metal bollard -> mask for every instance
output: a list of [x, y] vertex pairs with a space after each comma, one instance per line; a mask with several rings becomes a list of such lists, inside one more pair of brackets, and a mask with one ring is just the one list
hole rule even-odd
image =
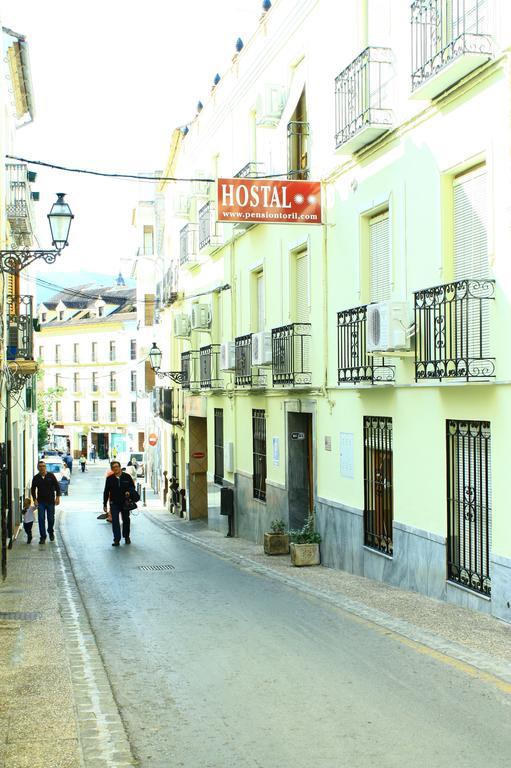
[[146, 501], [146, 490], [145, 486], [142, 490], [142, 492], [143, 506], [145, 507], [147, 506]]

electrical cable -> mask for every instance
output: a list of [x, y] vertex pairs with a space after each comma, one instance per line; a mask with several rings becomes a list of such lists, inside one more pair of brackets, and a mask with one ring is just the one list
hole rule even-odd
[[[26, 163], [32, 165], [36, 165], [56, 170], [79, 174], [85, 174], [109, 178], [152, 182], [161, 181], [186, 182], [193, 182], [216, 183], [217, 179], [201, 177], [185, 177], [155, 176], [147, 176], [140, 174], [128, 174], [98, 171], [89, 169], [73, 168], [37, 160], [30, 159], [17, 156], [6, 155], [6, 158]], [[287, 171], [286, 173], [274, 174], [251, 174], [250, 178], [264, 179], [268, 179], [288, 177], [299, 171]], [[300, 173], [304, 172], [303, 168]]]

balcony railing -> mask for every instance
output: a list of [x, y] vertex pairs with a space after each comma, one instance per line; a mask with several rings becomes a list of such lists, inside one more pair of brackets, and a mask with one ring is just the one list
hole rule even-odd
[[429, 98], [438, 94], [492, 57], [493, 53], [492, 39], [489, 33], [489, 0], [457, 0], [451, 3], [444, 0], [414, 0], [411, 7], [412, 43], [412, 89], [420, 97]]
[[222, 374], [220, 370], [220, 344], [212, 344], [204, 347], [200, 348], [200, 389], [218, 389], [223, 387], [224, 382]]
[[395, 366], [386, 364], [383, 357], [368, 355], [366, 344], [367, 322], [367, 306], [365, 305], [338, 312], [337, 316], [338, 338], [338, 384], [368, 382], [373, 384], [381, 382], [393, 382], [395, 377]]
[[248, 334], [235, 339], [235, 386], [254, 389], [266, 387], [266, 374], [259, 369], [252, 366], [252, 334]]
[[14, 360], [18, 359], [29, 360], [33, 360], [33, 315], [32, 304], [33, 298], [29, 295], [22, 295], [16, 296], [8, 295], [6, 301], [8, 332], [8, 341], [6, 353], [7, 360]]
[[199, 245], [199, 249], [202, 249], [210, 243], [211, 239], [211, 202], [208, 201], [199, 211], [198, 216]]
[[262, 173], [262, 163], [250, 161], [243, 166], [238, 172], [234, 174], [234, 178], [252, 178], [256, 177]]
[[309, 179], [308, 160], [308, 149], [309, 123], [301, 121], [292, 121], [288, 123], [287, 130], [288, 160], [288, 179], [305, 180]]
[[33, 209], [28, 178], [27, 164], [7, 164], [6, 166], [6, 181], [7, 185], [6, 196], [6, 212], [12, 234], [17, 244], [24, 245], [30, 245], [33, 231]]
[[337, 149], [342, 147], [345, 152], [353, 152], [370, 143], [393, 127], [393, 115], [390, 105], [390, 90], [389, 85], [392, 75], [392, 52], [389, 48], [368, 47], [344, 70], [335, 79], [335, 95], [336, 127], [335, 140]]
[[198, 370], [197, 372], [199, 354], [197, 350], [190, 350], [181, 354], [181, 363], [182, 381], [181, 385], [183, 390], [195, 390], [199, 389]]
[[283, 327], [272, 329], [272, 373], [273, 385], [290, 386], [309, 386], [312, 381], [312, 376], [310, 360], [311, 323], [294, 323]]
[[474, 380], [495, 377], [495, 358], [490, 356], [490, 303], [494, 298], [494, 280], [462, 280], [415, 292], [415, 380], [434, 379], [457, 379]]
[[183, 266], [195, 264], [197, 247], [197, 226], [194, 224], [186, 224], [180, 231], [180, 265]]

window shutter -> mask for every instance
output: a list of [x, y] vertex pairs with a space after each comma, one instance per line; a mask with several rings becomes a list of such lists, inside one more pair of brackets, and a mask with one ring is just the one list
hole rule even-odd
[[301, 323], [309, 322], [309, 265], [308, 250], [296, 256], [295, 273], [295, 312], [296, 322]]
[[260, 272], [257, 276], [257, 331], [264, 331], [265, 327], [265, 304], [264, 281], [264, 272]]
[[370, 302], [379, 302], [389, 300], [391, 296], [390, 261], [390, 243], [389, 214], [388, 211], [372, 218], [369, 223], [369, 269], [370, 291]]

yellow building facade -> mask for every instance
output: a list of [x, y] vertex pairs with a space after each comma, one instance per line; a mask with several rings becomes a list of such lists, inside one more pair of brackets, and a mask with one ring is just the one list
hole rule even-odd
[[[430, 3], [346, 2], [333, 9], [329, 2], [277, 0], [263, 15], [253, 37], [237, 53], [192, 122], [174, 135], [167, 175], [197, 180], [165, 184], [165, 259], [173, 282], [161, 311], [158, 335], [165, 370], [182, 372], [181, 385], [173, 384], [168, 403], [182, 403], [182, 413], [166, 421], [173, 471], [186, 495], [186, 516], [207, 518], [210, 527], [226, 531], [226, 520], [220, 513], [220, 487], [234, 488], [236, 534], [259, 541], [275, 517], [298, 529], [312, 514], [321, 536], [322, 563], [511, 619], [511, 526], [507, 515], [505, 446], [508, 434], [511, 378], [508, 371], [509, 275], [510, 100], [509, 9], [504, 2]], [[323, 225], [217, 223], [215, 178], [223, 177], [286, 177], [322, 181]]]

